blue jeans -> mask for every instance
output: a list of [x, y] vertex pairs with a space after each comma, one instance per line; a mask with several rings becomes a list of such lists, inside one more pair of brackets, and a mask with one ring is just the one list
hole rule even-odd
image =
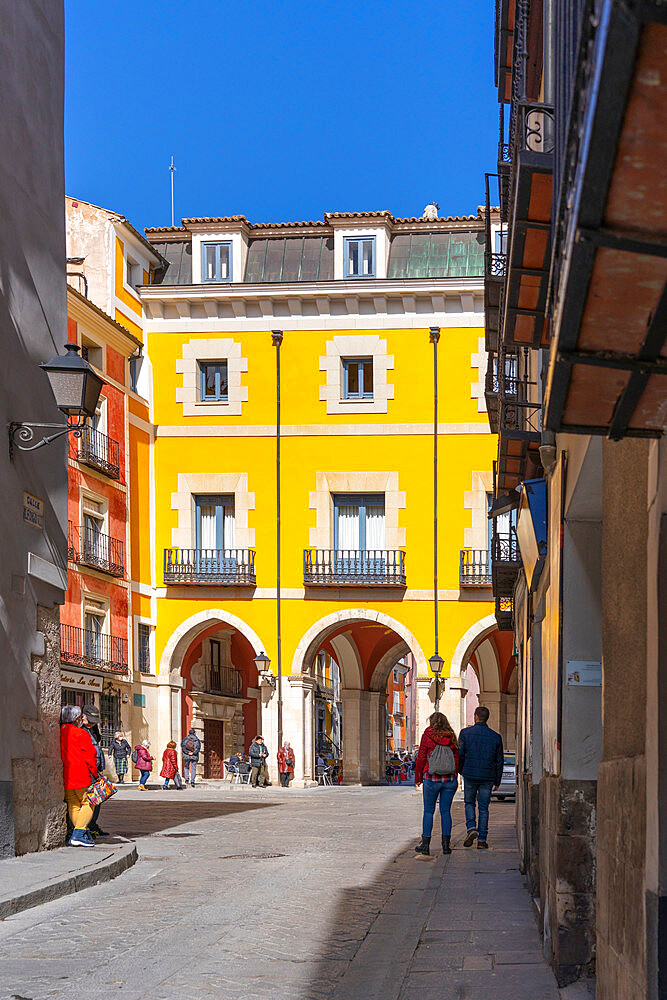
[[[464, 797], [466, 826], [467, 830], [477, 829], [479, 840], [486, 842], [488, 831], [489, 807], [493, 785], [493, 781], [476, 781], [464, 777]], [[477, 824], [475, 805], [477, 801], [479, 819]]]
[[196, 768], [197, 764], [196, 760], [184, 760], [183, 763], [184, 775], [184, 779], [186, 783], [190, 782], [193, 786], [195, 784], [196, 774]]
[[140, 780], [138, 784], [146, 786], [150, 773], [150, 771], [145, 770], [141, 770], [140, 775]]
[[451, 835], [452, 826], [451, 811], [451, 804], [458, 785], [458, 780], [454, 777], [445, 781], [434, 781], [425, 777], [423, 781], [423, 800], [424, 806], [422, 835], [430, 838], [432, 830], [436, 805], [439, 800], [442, 835], [447, 836]]

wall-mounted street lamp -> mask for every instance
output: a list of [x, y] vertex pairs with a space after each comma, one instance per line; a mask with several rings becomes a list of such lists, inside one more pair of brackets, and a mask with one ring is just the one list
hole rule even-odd
[[440, 678], [444, 664], [444, 661], [436, 651], [429, 659], [429, 665], [435, 679], [435, 711], [439, 711], [440, 687]]
[[260, 682], [273, 688], [276, 686], [276, 678], [270, 670], [270, 658], [262, 650], [254, 659], [260, 680]]
[[[56, 405], [67, 417], [67, 425], [46, 423], [10, 422], [8, 429], [10, 459], [13, 459], [13, 452], [15, 447], [23, 451], [32, 451], [49, 444], [65, 434], [71, 433], [80, 438], [89, 418], [94, 417], [104, 381], [79, 354], [79, 345], [69, 342], [66, 346], [67, 353], [63, 356], [58, 355], [50, 361], [39, 366], [46, 372]], [[57, 429], [56, 433], [44, 436], [34, 444], [35, 429]]]

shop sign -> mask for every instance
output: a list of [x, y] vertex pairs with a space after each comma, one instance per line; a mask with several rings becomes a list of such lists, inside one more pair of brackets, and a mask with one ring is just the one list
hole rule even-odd
[[61, 683], [63, 687], [87, 690], [101, 692], [103, 685], [103, 678], [72, 671], [61, 671]]
[[602, 683], [602, 665], [600, 661], [588, 661], [568, 660], [566, 671], [566, 682], [569, 686], [592, 687], [599, 687]]
[[24, 490], [23, 497], [23, 521], [41, 530], [44, 530], [44, 504], [43, 500], [33, 495]]

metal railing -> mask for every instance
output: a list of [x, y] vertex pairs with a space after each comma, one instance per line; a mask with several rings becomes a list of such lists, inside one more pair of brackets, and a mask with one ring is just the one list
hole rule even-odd
[[254, 585], [256, 581], [255, 570], [255, 551], [251, 549], [192, 549], [170, 548], [164, 550], [164, 584], [227, 584]]
[[203, 692], [234, 697], [240, 696], [242, 688], [242, 676], [240, 672], [232, 667], [209, 663], [198, 665], [204, 672]]
[[104, 434], [88, 427], [83, 430], [79, 444], [78, 461], [105, 472], [110, 478], [120, 479], [120, 448], [118, 442]]
[[393, 550], [305, 549], [303, 559], [304, 583], [321, 585], [406, 586], [405, 560], [405, 553], [400, 550]]
[[60, 627], [61, 641], [61, 660], [67, 664], [90, 666], [113, 672], [126, 672], [128, 667], [128, 643], [126, 638], [68, 625], [62, 623]]
[[488, 549], [462, 549], [460, 553], [460, 587], [491, 587], [491, 574], [490, 553]]
[[495, 616], [499, 631], [512, 631], [514, 626], [513, 621], [513, 598], [509, 597], [496, 597], [495, 606]]
[[511, 527], [508, 533], [504, 534], [494, 533], [492, 539], [492, 557], [494, 563], [514, 563], [518, 564], [520, 560], [520, 553], [516, 531], [515, 527]]
[[78, 526], [68, 523], [68, 558], [72, 561], [91, 567], [114, 576], [120, 577], [124, 576], [124, 544], [122, 540], [110, 537], [87, 526]]

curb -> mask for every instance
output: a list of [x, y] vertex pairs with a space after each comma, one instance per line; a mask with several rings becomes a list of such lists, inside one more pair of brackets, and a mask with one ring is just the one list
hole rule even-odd
[[111, 880], [121, 874], [136, 863], [138, 858], [135, 844], [128, 844], [111, 854], [107, 855], [97, 863], [85, 867], [75, 874], [70, 874], [38, 884], [24, 893], [13, 897], [0, 897], [0, 920], [47, 902]]

